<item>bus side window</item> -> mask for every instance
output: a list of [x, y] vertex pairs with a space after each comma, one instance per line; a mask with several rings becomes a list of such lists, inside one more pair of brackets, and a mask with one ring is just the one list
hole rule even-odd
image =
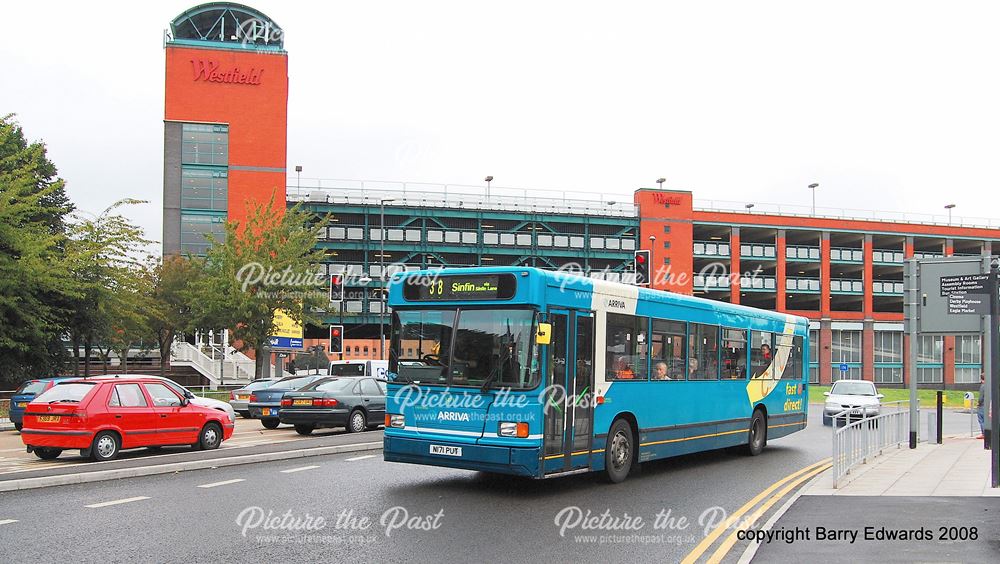
[[788, 355], [784, 370], [781, 375], [781, 379], [790, 380], [798, 380], [802, 379], [803, 373], [803, 356], [802, 352], [803, 342], [803, 338], [799, 336], [792, 337], [783, 335], [779, 337], [778, 349], [779, 351], [779, 358], [781, 358], [781, 351], [787, 349]]
[[722, 379], [746, 379], [747, 339], [745, 330], [723, 328], [724, 341], [722, 375]]
[[[764, 373], [771, 365], [773, 360], [773, 334], [769, 332], [751, 331], [751, 377], [758, 377]], [[770, 378], [774, 378], [773, 371]]]
[[[663, 380], [686, 380], [687, 349], [686, 344], [686, 327], [684, 322], [654, 319], [652, 333], [652, 364], [654, 368], [652, 374], [652, 379]], [[666, 374], [662, 376], [662, 369], [661, 364], [666, 366]]]

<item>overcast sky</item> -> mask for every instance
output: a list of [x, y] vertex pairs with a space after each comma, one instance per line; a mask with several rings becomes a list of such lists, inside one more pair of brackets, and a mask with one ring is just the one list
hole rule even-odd
[[[995, 217], [1000, 197], [1000, 74], [998, 70], [1000, 3], [985, 1], [600, 2], [354, 1], [308, 2], [253, 0], [246, 3], [264, 12], [285, 30], [290, 69], [288, 169], [301, 163], [304, 177], [479, 184], [487, 173], [496, 177], [494, 185], [622, 195], [666, 177], [665, 187], [692, 190], [696, 198], [809, 205], [808, 183], [819, 182], [818, 205], [944, 214], [943, 204], [956, 203], [955, 216]], [[169, 21], [197, 1], [119, 2], [49, 2], [6, 3], [0, 43], [0, 113], [16, 112], [29, 138], [45, 140], [76, 205], [94, 213], [121, 197], [141, 197], [151, 202], [132, 214], [155, 240], [161, 237], [164, 33]]]

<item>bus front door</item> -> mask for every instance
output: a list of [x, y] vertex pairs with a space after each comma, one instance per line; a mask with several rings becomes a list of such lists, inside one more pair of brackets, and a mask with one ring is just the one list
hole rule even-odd
[[544, 474], [552, 474], [590, 467], [593, 435], [594, 335], [594, 318], [592, 313], [572, 310], [558, 310], [550, 313], [552, 335], [547, 362], [543, 462]]

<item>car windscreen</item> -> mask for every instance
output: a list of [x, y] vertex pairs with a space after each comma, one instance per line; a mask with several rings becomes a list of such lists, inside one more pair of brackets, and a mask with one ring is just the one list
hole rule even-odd
[[875, 389], [871, 384], [863, 382], [836, 382], [831, 390], [831, 394], [842, 395], [875, 396]]
[[355, 363], [353, 364], [331, 364], [329, 371], [329, 375], [334, 376], [365, 376], [365, 363]]
[[342, 392], [351, 388], [357, 381], [356, 379], [332, 379], [330, 380], [320, 380], [305, 388], [301, 391], [339, 392]]
[[280, 388], [285, 389], [292, 389], [297, 390], [317, 379], [314, 377], [303, 377], [301, 378], [292, 378], [284, 380], [280, 380], [272, 384], [269, 388], [272, 387], [276, 389]]
[[270, 381], [265, 381], [253, 382], [244, 387], [243, 390], [248, 391], [252, 391], [261, 389], [266, 388], [270, 386], [276, 382], [272, 380]]
[[79, 403], [90, 392], [95, 388], [96, 383], [82, 382], [72, 382], [74, 383], [57, 384], [33, 400], [34, 402], [49, 403], [65, 402], [68, 403]]
[[15, 395], [30, 394], [38, 394], [44, 391], [46, 386], [46, 382], [40, 381], [30, 381], [24, 383], [15, 393]]

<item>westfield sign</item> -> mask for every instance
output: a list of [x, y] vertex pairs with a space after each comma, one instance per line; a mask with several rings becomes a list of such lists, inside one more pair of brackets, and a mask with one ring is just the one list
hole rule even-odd
[[191, 60], [194, 76], [194, 81], [200, 81], [222, 83], [256, 85], [261, 84], [261, 80], [264, 69], [259, 69], [252, 67], [249, 69], [242, 69], [238, 66], [222, 69], [217, 61], [207, 60]]

